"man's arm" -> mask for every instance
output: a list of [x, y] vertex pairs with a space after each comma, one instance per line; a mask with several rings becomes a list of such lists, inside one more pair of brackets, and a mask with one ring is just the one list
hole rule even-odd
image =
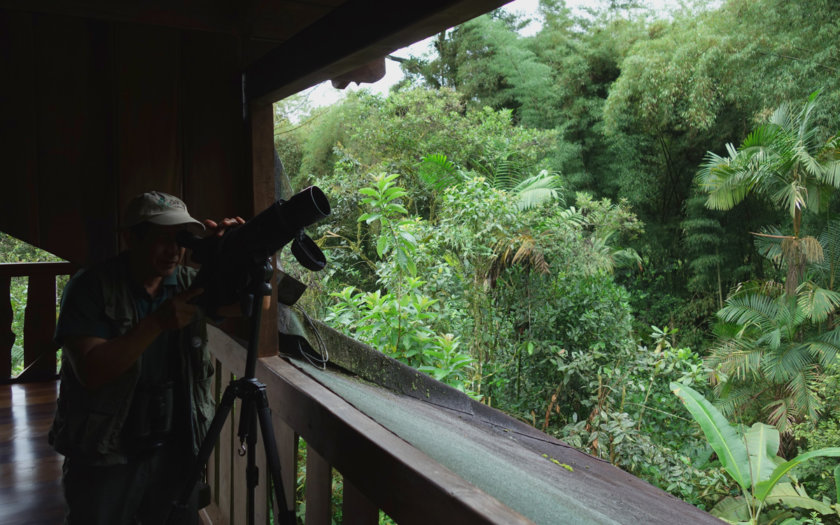
[[123, 334], [110, 340], [98, 337], [84, 336], [69, 336], [65, 338], [64, 346], [67, 351], [74, 370], [81, 383], [88, 389], [96, 389], [118, 377], [132, 366], [157, 337], [166, 331], [179, 329], [189, 324], [195, 316], [197, 307], [187, 302], [204, 291], [200, 289], [182, 292], [164, 303], [160, 308]]

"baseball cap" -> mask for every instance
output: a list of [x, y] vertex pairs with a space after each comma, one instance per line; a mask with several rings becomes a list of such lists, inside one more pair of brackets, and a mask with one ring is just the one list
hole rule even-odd
[[185, 203], [178, 198], [163, 192], [152, 191], [137, 195], [130, 200], [125, 210], [124, 223], [124, 228], [129, 228], [143, 222], [166, 226], [177, 225], [196, 225], [205, 230], [204, 224], [189, 215]]

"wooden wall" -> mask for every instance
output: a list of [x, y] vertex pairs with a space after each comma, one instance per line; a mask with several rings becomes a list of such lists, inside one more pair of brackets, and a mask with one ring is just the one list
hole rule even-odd
[[241, 103], [241, 53], [239, 40], [233, 36], [11, 10], [0, 10], [0, 181], [0, 230], [81, 265], [104, 258], [118, 251], [119, 210], [135, 193], [156, 189], [183, 197], [194, 217], [207, 218], [252, 214], [254, 199], [250, 166], [249, 125], [243, 121]]

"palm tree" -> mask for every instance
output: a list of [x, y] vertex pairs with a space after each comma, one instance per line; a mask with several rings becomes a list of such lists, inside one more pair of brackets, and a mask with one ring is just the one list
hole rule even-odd
[[[827, 237], [822, 242], [802, 232], [803, 211], [817, 212], [826, 209], [830, 193], [840, 186], [840, 140], [836, 135], [823, 141], [814, 117], [819, 93], [813, 93], [799, 111], [784, 103], [774, 111], [768, 122], [754, 129], [738, 148], [728, 143], [726, 157], [708, 152], [695, 180], [708, 195], [706, 207], [722, 210], [731, 209], [751, 194], [768, 200], [791, 217], [793, 230], [788, 236], [777, 230], [757, 234], [767, 256], [780, 259], [788, 266], [784, 286], [771, 282], [742, 284], [717, 314], [722, 322], [716, 327], [720, 341], [712, 350], [709, 361], [719, 397], [725, 410], [752, 409], [762, 413], [768, 421], [784, 431], [794, 422], [809, 416], [814, 419], [818, 416], [819, 401], [814, 388], [825, 366], [836, 361], [840, 345], [840, 332], [831, 321], [840, 305], [840, 294], [833, 292], [834, 250], [828, 249], [828, 262], [825, 253], [831, 239]], [[813, 264], [816, 271], [824, 268], [828, 265], [828, 289], [804, 280], [806, 264]]]
[[799, 111], [784, 103], [775, 110], [767, 123], [756, 128], [736, 150], [732, 144], [726, 144], [727, 156], [721, 156], [709, 151], [695, 179], [699, 187], [708, 193], [707, 208], [729, 210], [753, 193], [768, 200], [791, 215], [793, 229], [792, 235], [777, 236], [782, 242], [782, 252], [788, 266], [785, 291], [792, 297], [803, 277], [806, 263], [822, 259], [822, 253], [813, 250], [820, 245], [813, 237], [801, 237], [802, 212], [807, 209], [818, 211], [826, 207], [830, 191], [840, 187], [840, 139], [836, 135], [824, 141], [820, 139], [820, 130], [813, 118], [819, 92], [814, 92]]
[[800, 285], [794, 298], [783, 292], [780, 286], [769, 283], [747, 283], [737, 292], [727, 299], [726, 304], [717, 314], [722, 323], [717, 326], [719, 342], [711, 351], [707, 364], [713, 369], [712, 378], [725, 413], [731, 413], [737, 410], [762, 413], [763, 418], [783, 432], [790, 430], [790, 425], [808, 416], [813, 420], [817, 419], [820, 405], [815, 388], [823, 368], [836, 361], [840, 347], [840, 327], [820, 332], [813, 329], [835, 313], [840, 303], [840, 294], [807, 282]]

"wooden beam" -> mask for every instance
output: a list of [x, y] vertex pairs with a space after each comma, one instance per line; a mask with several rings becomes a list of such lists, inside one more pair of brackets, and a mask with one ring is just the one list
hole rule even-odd
[[[254, 215], [258, 214], [274, 203], [275, 190], [274, 173], [274, 154], [273, 109], [271, 104], [250, 106], [252, 183], [253, 193], [253, 211]], [[262, 317], [258, 355], [262, 357], [276, 355], [278, 350], [277, 316], [278, 312], [276, 287], [272, 286], [271, 295], [265, 307]], [[274, 269], [274, 256], [270, 261]], [[270, 282], [274, 283], [273, 273]]]
[[431, 0], [404, 2], [397, 5], [391, 2], [372, 2], [368, 0], [350, 0], [268, 53], [248, 67], [246, 73], [246, 92], [249, 100], [268, 102], [277, 101], [323, 81], [332, 79], [401, 48], [501, 6], [510, 0]]
[[68, 262], [29, 262], [27, 263], [0, 263], [0, 276], [13, 277], [51, 275], [49, 276], [66, 275], [72, 275], [79, 268], [75, 265]]

